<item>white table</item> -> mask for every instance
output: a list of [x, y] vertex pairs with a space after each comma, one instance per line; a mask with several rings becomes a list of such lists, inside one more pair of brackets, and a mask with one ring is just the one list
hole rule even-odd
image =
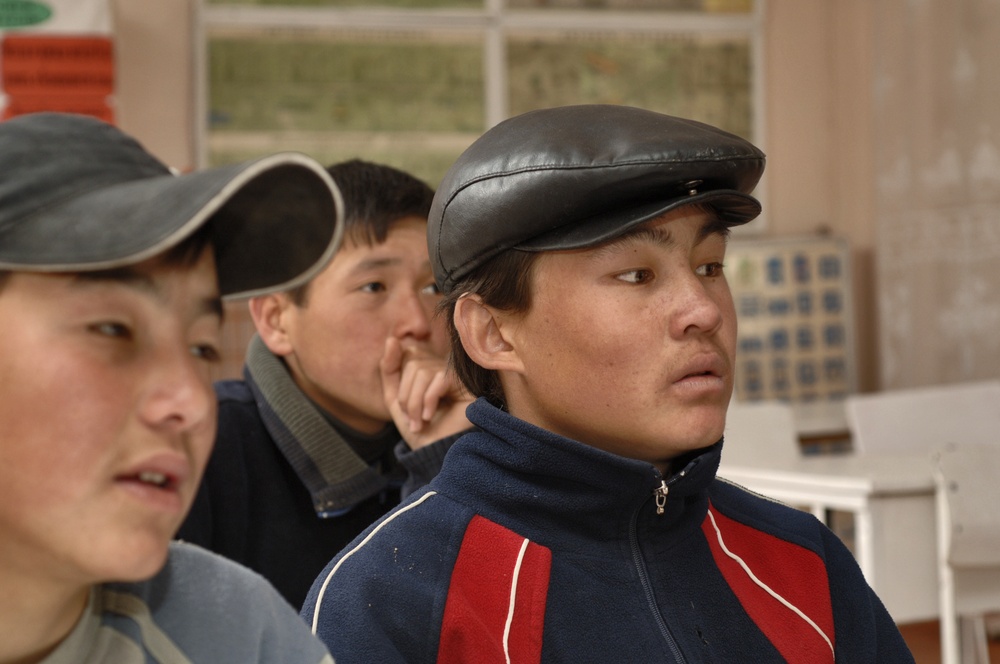
[[855, 516], [854, 552], [862, 571], [897, 623], [931, 620], [938, 616], [938, 581], [935, 534], [935, 486], [929, 456], [819, 455], [776, 462], [772, 465], [727, 465], [723, 454], [723, 462], [718, 474], [755, 492], [811, 511], [827, 523], [828, 510], [848, 511]]

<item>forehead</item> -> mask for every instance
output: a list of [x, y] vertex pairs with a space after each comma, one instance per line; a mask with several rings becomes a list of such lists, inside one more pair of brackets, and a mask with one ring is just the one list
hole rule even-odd
[[378, 226], [374, 222], [366, 221], [358, 221], [347, 227], [342, 247], [365, 248], [375, 248], [382, 245], [391, 240], [394, 236], [399, 235], [398, 231], [415, 231], [422, 236], [422, 244], [426, 245], [426, 239], [427, 219], [418, 215], [407, 215]]
[[393, 224], [384, 240], [376, 242], [365, 236], [346, 236], [342, 245], [331, 261], [331, 265], [352, 265], [370, 258], [403, 255], [427, 258], [428, 252], [426, 238], [426, 220], [418, 217], [408, 217], [398, 221]]
[[729, 226], [710, 210], [697, 206], [685, 206], [668, 212], [633, 227], [609, 239], [593, 245], [577, 249], [545, 252], [541, 255], [596, 256], [611, 254], [618, 250], [631, 248], [639, 244], [648, 244], [668, 249], [683, 247], [696, 246], [710, 237], [728, 238]]

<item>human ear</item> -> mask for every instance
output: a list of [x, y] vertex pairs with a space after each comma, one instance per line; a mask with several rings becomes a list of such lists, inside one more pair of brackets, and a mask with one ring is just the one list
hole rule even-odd
[[477, 294], [464, 294], [456, 302], [454, 312], [454, 323], [465, 350], [473, 362], [487, 369], [500, 371], [523, 372], [523, 365], [512, 342], [514, 325], [509, 316], [485, 304]]
[[268, 349], [277, 356], [285, 356], [293, 352], [294, 348], [289, 335], [286, 317], [286, 311], [293, 305], [283, 292], [250, 298], [248, 305], [250, 314], [257, 332]]

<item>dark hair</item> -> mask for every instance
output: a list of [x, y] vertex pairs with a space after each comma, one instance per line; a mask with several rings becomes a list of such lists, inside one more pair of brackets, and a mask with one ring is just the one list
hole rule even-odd
[[172, 266], [191, 266], [195, 264], [205, 248], [209, 246], [212, 240], [212, 223], [203, 225], [194, 233], [162, 254], [162, 259], [165, 264]]
[[[358, 244], [363, 243], [373, 246], [384, 243], [393, 224], [406, 217], [428, 217], [434, 194], [433, 189], [423, 181], [405, 172], [390, 166], [354, 159], [330, 165], [326, 169], [337, 185], [342, 195], [345, 212], [345, 236]], [[287, 292], [289, 299], [298, 306], [304, 306], [307, 298], [309, 282]]]
[[476, 397], [484, 397], [498, 407], [505, 407], [506, 401], [498, 372], [478, 365], [467, 354], [454, 322], [455, 303], [466, 294], [477, 294], [484, 304], [506, 312], [521, 313], [528, 311], [532, 302], [532, 281], [538, 253], [515, 250], [508, 250], [499, 254], [456, 283], [454, 288], [439, 304], [438, 311], [445, 316], [451, 342], [450, 362], [463, 385]]

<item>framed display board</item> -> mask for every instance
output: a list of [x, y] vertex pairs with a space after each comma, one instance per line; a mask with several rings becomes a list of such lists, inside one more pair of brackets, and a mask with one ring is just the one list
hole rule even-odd
[[844, 239], [820, 236], [774, 239], [732, 238], [727, 252], [726, 269], [733, 295], [739, 323], [735, 397], [743, 401], [778, 400], [799, 404], [841, 400], [856, 389], [855, 347], [848, 244]]

